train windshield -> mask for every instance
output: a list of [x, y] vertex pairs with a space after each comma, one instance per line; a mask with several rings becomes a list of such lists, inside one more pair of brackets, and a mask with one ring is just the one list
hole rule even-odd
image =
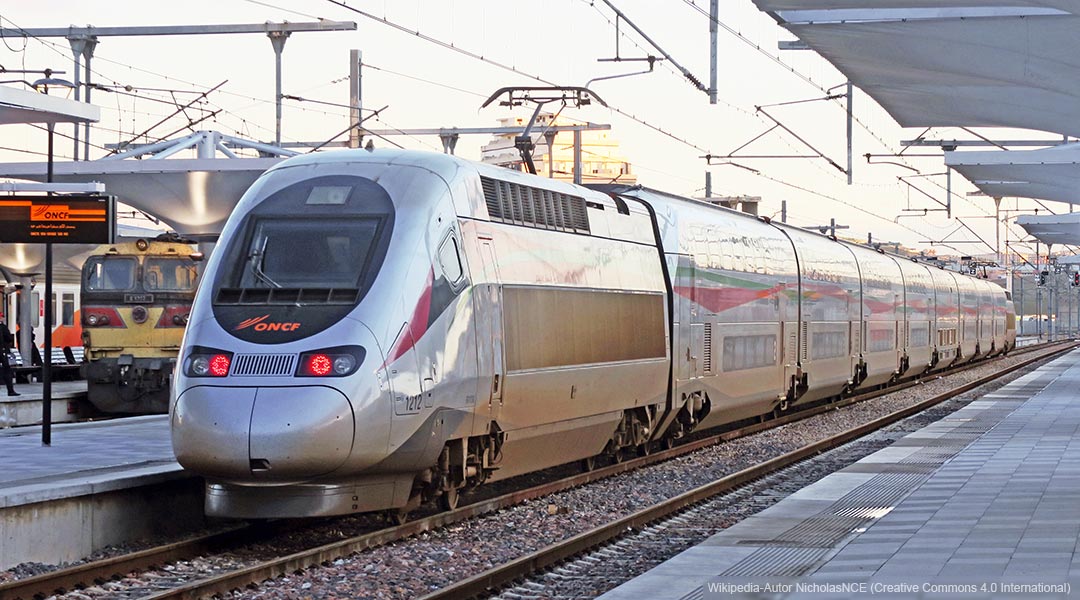
[[244, 267], [239, 270], [239, 281], [234, 283], [241, 288], [357, 288], [366, 271], [381, 221], [375, 218], [305, 219], [290, 219], [266, 217], [254, 221], [249, 245], [244, 255]]
[[197, 272], [194, 261], [186, 257], [147, 257], [144, 262], [143, 277], [143, 284], [146, 291], [191, 291], [195, 289]]
[[99, 256], [88, 259], [83, 270], [83, 285], [85, 290], [92, 291], [110, 291], [129, 290], [133, 288], [138, 264], [136, 258], [128, 257]]

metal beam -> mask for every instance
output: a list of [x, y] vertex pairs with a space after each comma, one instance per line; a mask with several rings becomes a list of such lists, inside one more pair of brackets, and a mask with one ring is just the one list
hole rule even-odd
[[709, 90], [710, 104], [717, 104], [718, 100], [718, 25], [719, 14], [718, 0], [711, 0], [710, 5], [710, 85]]
[[1059, 145], [1063, 142], [1056, 140], [999, 140], [995, 141], [975, 140], [937, 140], [918, 139], [914, 140], [901, 140], [900, 145], [907, 147], [915, 146], [948, 147], [957, 147], [966, 146], [983, 147], [1016, 146], [1049, 147]]
[[[428, 128], [406, 129], [375, 130], [365, 128], [363, 132], [378, 135], [451, 135], [456, 134], [460, 135], [481, 134], [517, 134], [521, 132], [521, 127], [481, 127], [477, 128]], [[558, 132], [569, 131], [584, 131], [611, 130], [611, 124], [603, 124], [588, 123], [580, 125], [553, 125], [545, 128], [545, 130]]]
[[[85, 102], [89, 103], [90, 93], [90, 60], [99, 37], [120, 36], [150, 36], [265, 33], [270, 39], [275, 53], [276, 89], [275, 97], [276, 113], [276, 143], [281, 144], [282, 95], [281, 88], [282, 77], [281, 62], [284, 43], [291, 33], [301, 32], [350, 31], [358, 29], [356, 22], [318, 21], [319, 22], [238, 24], [210, 25], [103, 27], [31, 28], [0, 28], [0, 37], [63, 37], [68, 39], [74, 56], [75, 82], [75, 99], [80, 100], [80, 58], [85, 58], [87, 94]], [[85, 154], [84, 159], [89, 160], [89, 124], [87, 124], [84, 146]], [[74, 158], [78, 160], [79, 136], [77, 125], [73, 137], [75, 146]]]
[[153, 36], [207, 34], [233, 34], [285, 32], [340, 31], [357, 30], [356, 22], [317, 21], [319, 22], [301, 22], [241, 24], [169, 26], [85, 27], [43, 28], [1, 28], [0, 35], [7, 37], [59, 37], [80, 36]]

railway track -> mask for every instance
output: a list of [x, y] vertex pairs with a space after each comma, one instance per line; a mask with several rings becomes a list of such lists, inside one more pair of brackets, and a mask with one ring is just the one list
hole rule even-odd
[[[852, 397], [698, 439], [661, 452], [473, 503], [458, 509], [316, 547], [212, 577], [185, 583], [146, 596], [150, 598], [196, 598], [222, 593], [462, 521], [497, 510], [686, 454], [728, 440], [738, 438], [917, 385], [922, 381], [943, 378], [986, 363], [979, 363], [944, 372], [935, 376]], [[877, 420], [732, 475], [589, 532], [581, 534], [431, 594], [428, 598], [457, 598], [475, 595], [546, 567], [614, 538], [627, 530], [661, 518], [705, 498], [713, 496], [896, 421], [1018, 369], [1075, 347], [1072, 343], [1032, 346], [1016, 351], [1012, 356], [1035, 353], [1039, 355]], [[266, 539], [282, 529], [276, 525], [241, 527], [1, 584], [0, 600], [42, 597], [61, 591], [69, 591], [154, 567]]]

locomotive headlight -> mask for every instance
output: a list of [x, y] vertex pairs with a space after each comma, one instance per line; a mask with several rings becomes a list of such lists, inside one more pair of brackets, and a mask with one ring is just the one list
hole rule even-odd
[[197, 346], [191, 349], [185, 361], [184, 371], [187, 376], [196, 377], [223, 377], [228, 375], [231, 366], [232, 352]]
[[84, 327], [107, 327], [122, 328], [126, 326], [125, 322], [115, 308], [102, 306], [88, 306], [84, 305], [82, 308], [81, 322]]
[[342, 377], [354, 374], [365, 357], [365, 350], [359, 346], [341, 346], [300, 353], [296, 377]]
[[333, 362], [333, 369], [336, 374], [341, 375], [345, 375], [352, 372], [355, 369], [356, 361], [354, 357], [350, 355], [343, 355], [335, 358]]
[[199, 376], [207, 376], [210, 371], [210, 358], [205, 356], [200, 356], [192, 359], [190, 369], [192, 375]]
[[144, 323], [148, 319], [149, 313], [146, 307], [142, 306], [135, 306], [132, 310], [132, 317], [135, 322], [139, 324]]

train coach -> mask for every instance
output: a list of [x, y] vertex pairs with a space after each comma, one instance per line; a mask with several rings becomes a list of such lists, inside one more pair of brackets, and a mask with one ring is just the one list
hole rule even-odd
[[1016, 342], [1012, 306], [1005, 291], [990, 283], [685, 198], [637, 187], [603, 186], [592, 189], [428, 152], [355, 150], [295, 157], [269, 170], [248, 190], [227, 223], [195, 299], [182, 347], [170, 406], [173, 447], [181, 465], [208, 478], [206, 508], [209, 515], [251, 518], [318, 516], [384, 510], [400, 515], [431, 499], [451, 509], [464, 489], [559, 464], [642, 453], [689, 433], [1009, 350]]

